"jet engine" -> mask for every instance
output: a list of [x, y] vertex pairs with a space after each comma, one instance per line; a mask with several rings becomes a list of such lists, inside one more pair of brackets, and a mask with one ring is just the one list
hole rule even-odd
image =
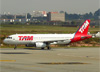
[[36, 47], [43, 48], [41, 47], [46, 47], [46, 44], [44, 43], [36, 43]]
[[29, 47], [35, 47], [42, 48], [47, 46], [45, 45], [47, 44], [43, 43], [38, 42], [40, 43], [31, 44], [27, 44], [24, 46]]

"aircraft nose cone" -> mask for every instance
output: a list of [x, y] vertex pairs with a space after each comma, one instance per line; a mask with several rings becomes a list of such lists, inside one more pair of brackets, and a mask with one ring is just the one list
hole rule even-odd
[[3, 43], [6, 43], [6, 40], [4, 38]]
[[6, 45], [8, 42], [5, 38], [3, 41]]

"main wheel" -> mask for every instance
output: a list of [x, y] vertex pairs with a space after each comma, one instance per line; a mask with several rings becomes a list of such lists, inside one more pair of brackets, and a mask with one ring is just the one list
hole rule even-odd
[[40, 48], [43, 50], [44, 50], [44, 47]]
[[49, 50], [52, 48], [48, 47], [46, 48]]

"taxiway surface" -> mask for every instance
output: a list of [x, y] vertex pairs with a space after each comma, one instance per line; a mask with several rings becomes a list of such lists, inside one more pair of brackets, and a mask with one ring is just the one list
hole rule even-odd
[[15, 50], [11, 48], [0, 48], [0, 72], [100, 72], [100, 68], [99, 64], [100, 60], [99, 58], [100, 58], [99, 54], [100, 50], [100, 48], [56, 48], [49, 50], [44, 50], [28, 48], [20, 49], [20, 48]]

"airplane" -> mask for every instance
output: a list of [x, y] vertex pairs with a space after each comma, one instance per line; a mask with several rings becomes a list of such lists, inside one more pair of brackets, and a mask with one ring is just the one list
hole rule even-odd
[[84, 40], [93, 37], [90, 35], [88, 35], [88, 30], [90, 22], [90, 21], [91, 20], [87, 19], [74, 34], [14, 34], [9, 36], [2, 41], [7, 44], [11, 44], [15, 45], [14, 49], [18, 48], [17, 47], [17, 45], [22, 44], [26, 46], [27, 47], [32, 47], [41, 48], [43, 50], [45, 48], [49, 49], [47, 50], [51, 49], [50, 46], [52, 44], [69, 44], [75, 42]]

